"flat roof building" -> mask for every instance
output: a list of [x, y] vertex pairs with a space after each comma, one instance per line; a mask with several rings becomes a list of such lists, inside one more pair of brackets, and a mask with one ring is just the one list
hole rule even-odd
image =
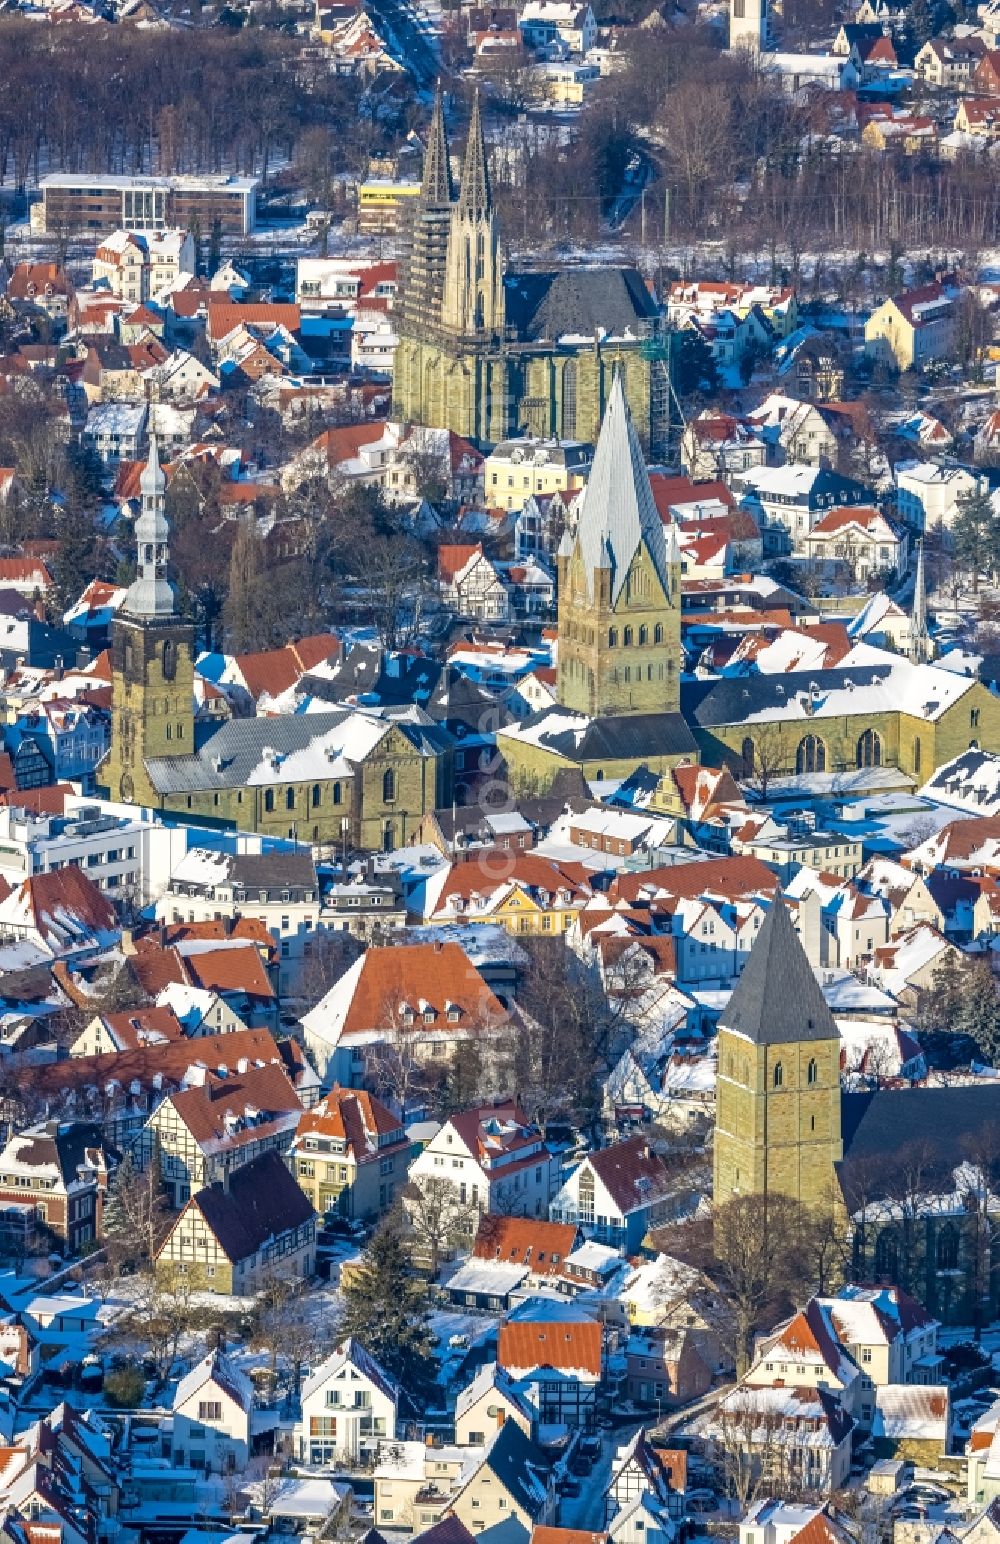
[[133, 230], [152, 231], [173, 227], [189, 230], [196, 221], [206, 239], [218, 218], [225, 236], [247, 235], [255, 229], [258, 179], [220, 175], [159, 177], [55, 173], [40, 180], [41, 200], [32, 207], [32, 229], [36, 232]]

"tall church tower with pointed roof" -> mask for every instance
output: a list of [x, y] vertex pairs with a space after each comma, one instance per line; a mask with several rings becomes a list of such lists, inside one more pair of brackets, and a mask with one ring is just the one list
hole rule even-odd
[[620, 375], [615, 374], [585, 494], [575, 539], [566, 534], [558, 556], [559, 581], [558, 626], [559, 637], [558, 694], [560, 705], [591, 717], [628, 714], [675, 713], [679, 710], [680, 664], [680, 562], [673, 525], [665, 529], [654, 499], [645, 461], [625, 398]]
[[147, 758], [193, 755], [194, 750], [194, 628], [178, 614], [175, 589], [169, 578], [169, 523], [165, 511], [166, 482], [154, 438], [140, 480], [141, 508], [135, 525], [137, 573], [112, 628], [112, 741], [102, 781], [112, 799], [157, 805], [158, 799], [146, 771]]
[[783, 900], [778, 890], [719, 1024], [713, 1202], [717, 1207], [736, 1195], [782, 1195], [819, 1210], [833, 1207], [834, 1166], [843, 1158], [841, 1120], [840, 1035]]
[[442, 324], [453, 332], [478, 340], [502, 337], [504, 325], [504, 294], [497, 228], [493, 204], [481, 117], [479, 95], [476, 91], [458, 199], [451, 216], [442, 310]]

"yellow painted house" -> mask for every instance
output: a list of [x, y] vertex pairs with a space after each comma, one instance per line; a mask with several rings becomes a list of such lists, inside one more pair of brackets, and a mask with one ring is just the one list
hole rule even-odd
[[558, 862], [532, 853], [492, 851], [459, 861], [428, 885], [435, 897], [430, 918], [434, 923], [459, 922], [498, 923], [512, 933], [523, 935], [554, 936], [564, 934], [593, 895], [587, 871], [577, 862]]

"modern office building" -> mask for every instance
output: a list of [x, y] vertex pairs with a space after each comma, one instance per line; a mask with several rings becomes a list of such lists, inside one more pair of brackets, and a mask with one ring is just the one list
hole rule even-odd
[[226, 176], [109, 176], [57, 173], [44, 177], [40, 184], [41, 200], [32, 207], [32, 229], [40, 233], [123, 230], [154, 231], [172, 227], [187, 230], [196, 225], [207, 240], [217, 219], [225, 236], [247, 235], [255, 228], [258, 178]]

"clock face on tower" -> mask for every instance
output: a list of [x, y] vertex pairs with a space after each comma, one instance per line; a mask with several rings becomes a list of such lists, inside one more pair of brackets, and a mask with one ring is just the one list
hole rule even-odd
[[126, 772], [121, 775], [119, 786], [119, 793], [120, 799], [124, 802], [132, 802], [134, 791], [134, 785], [133, 780], [130, 774]]

